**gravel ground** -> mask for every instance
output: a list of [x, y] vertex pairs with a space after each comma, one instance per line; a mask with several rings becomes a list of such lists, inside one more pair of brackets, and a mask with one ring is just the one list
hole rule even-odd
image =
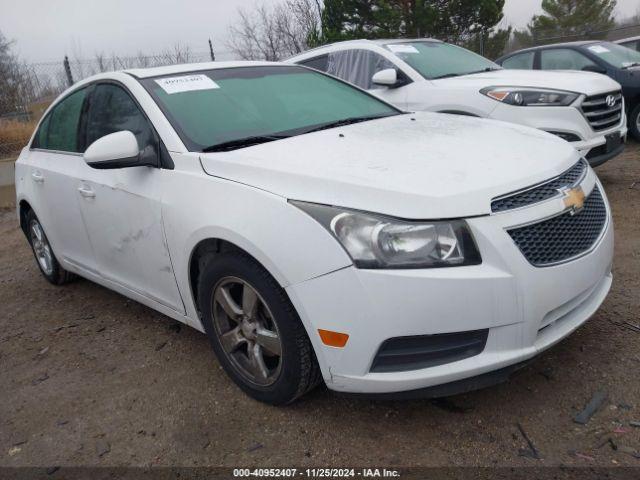
[[[596, 316], [582, 328], [518, 373], [506, 384], [438, 401], [374, 402], [338, 396], [321, 387], [288, 408], [267, 407], [248, 398], [234, 386], [219, 367], [204, 335], [104, 288], [84, 280], [57, 289], [42, 279], [12, 210], [0, 211], [0, 441], [0, 466], [66, 465], [101, 466], [129, 465], [228, 466], [364, 466], [373, 464], [392, 466], [612, 466], [617, 465], [640, 466], [640, 429], [629, 424], [640, 419], [640, 333], [619, 325], [625, 322], [640, 324], [640, 144], [631, 144], [624, 155], [598, 169], [613, 207], [616, 226], [616, 254], [613, 290]], [[584, 427], [571, 421], [598, 390], [608, 395], [601, 408]], [[539, 452], [539, 459], [534, 458], [523, 431]]]

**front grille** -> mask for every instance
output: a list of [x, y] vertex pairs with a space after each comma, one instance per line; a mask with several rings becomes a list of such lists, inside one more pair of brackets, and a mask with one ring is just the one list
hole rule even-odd
[[585, 201], [584, 209], [574, 214], [569, 211], [560, 215], [538, 223], [507, 231], [527, 260], [536, 267], [543, 267], [563, 262], [581, 255], [590, 250], [599, 238], [605, 226], [607, 219], [606, 207], [601, 193], [597, 185]]
[[[621, 91], [616, 91], [604, 94], [588, 97], [583, 102], [581, 106], [582, 111], [594, 131], [600, 131], [608, 129], [618, 124], [622, 120], [623, 98]], [[607, 104], [607, 97], [613, 97], [614, 101], [612, 105]]]
[[488, 329], [481, 330], [419, 336], [397, 337], [385, 341], [377, 353], [371, 368], [371, 372], [398, 372], [415, 370], [437, 366], [465, 359], [479, 354], [484, 350], [488, 336]]
[[492, 212], [496, 213], [527, 206], [547, 200], [560, 195], [560, 189], [573, 187], [579, 183], [586, 173], [588, 164], [583, 160], [581, 160], [568, 170], [559, 176], [544, 183], [518, 192], [511, 193], [493, 200], [491, 206]]

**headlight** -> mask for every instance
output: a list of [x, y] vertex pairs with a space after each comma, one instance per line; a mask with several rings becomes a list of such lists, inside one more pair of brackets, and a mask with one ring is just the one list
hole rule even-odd
[[375, 214], [304, 202], [290, 201], [295, 205], [323, 225], [340, 243], [352, 259], [356, 267], [370, 269], [431, 268], [476, 265], [481, 263], [481, 258], [468, 226], [463, 220], [424, 222], [403, 221]]
[[499, 102], [515, 106], [570, 106], [580, 95], [572, 92], [546, 89], [536, 89], [516, 87], [488, 87], [481, 90], [481, 93]]

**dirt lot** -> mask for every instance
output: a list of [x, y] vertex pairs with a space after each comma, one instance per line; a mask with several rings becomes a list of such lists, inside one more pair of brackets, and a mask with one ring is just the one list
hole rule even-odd
[[[342, 397], [321, 388], [288, 408], [273, 408], [254, 402], [242, 394], [221, 371], [204, 335], [84, 279], [62, 288], [51, 287], [40, 275], [12, 211], [0, 211], [0, 466], [52, 465], [314, 466], [433, 466], [437, 465], [510, 466], [574, 465], [589, 466], [640, 465], [640, 429], [629, 424], [640, 419], [640, 332], [619, 325], [625, 322], [640, 324], [640, 145], [631, 144], [623, 156], [597, 170], [612, 203], [616, 226], [616, 251], [614, 288], [598, 314], [584, 327], [500, 386], [443, 400], [381, 403]], [[578, 425], [571, 420], [600, 389], [608, 399], [587, 425]], [[538, 450], [540, 459], [534, 459], [518, 424]]]

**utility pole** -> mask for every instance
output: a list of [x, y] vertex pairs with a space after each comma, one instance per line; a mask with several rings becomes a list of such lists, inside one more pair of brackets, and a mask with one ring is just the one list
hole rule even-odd
[[65, 55], [63, 63], [65, 72], [66, 74], [68, 85], [69, 87], [73, 85], [74, 83], [70, 66], [68, 58], [69, 57]]
[[215, 61], [215, 55], [213, 50], [211, 38], [210, 40], [209, 38], [208, 42], [210, 51], [211, 61]]

